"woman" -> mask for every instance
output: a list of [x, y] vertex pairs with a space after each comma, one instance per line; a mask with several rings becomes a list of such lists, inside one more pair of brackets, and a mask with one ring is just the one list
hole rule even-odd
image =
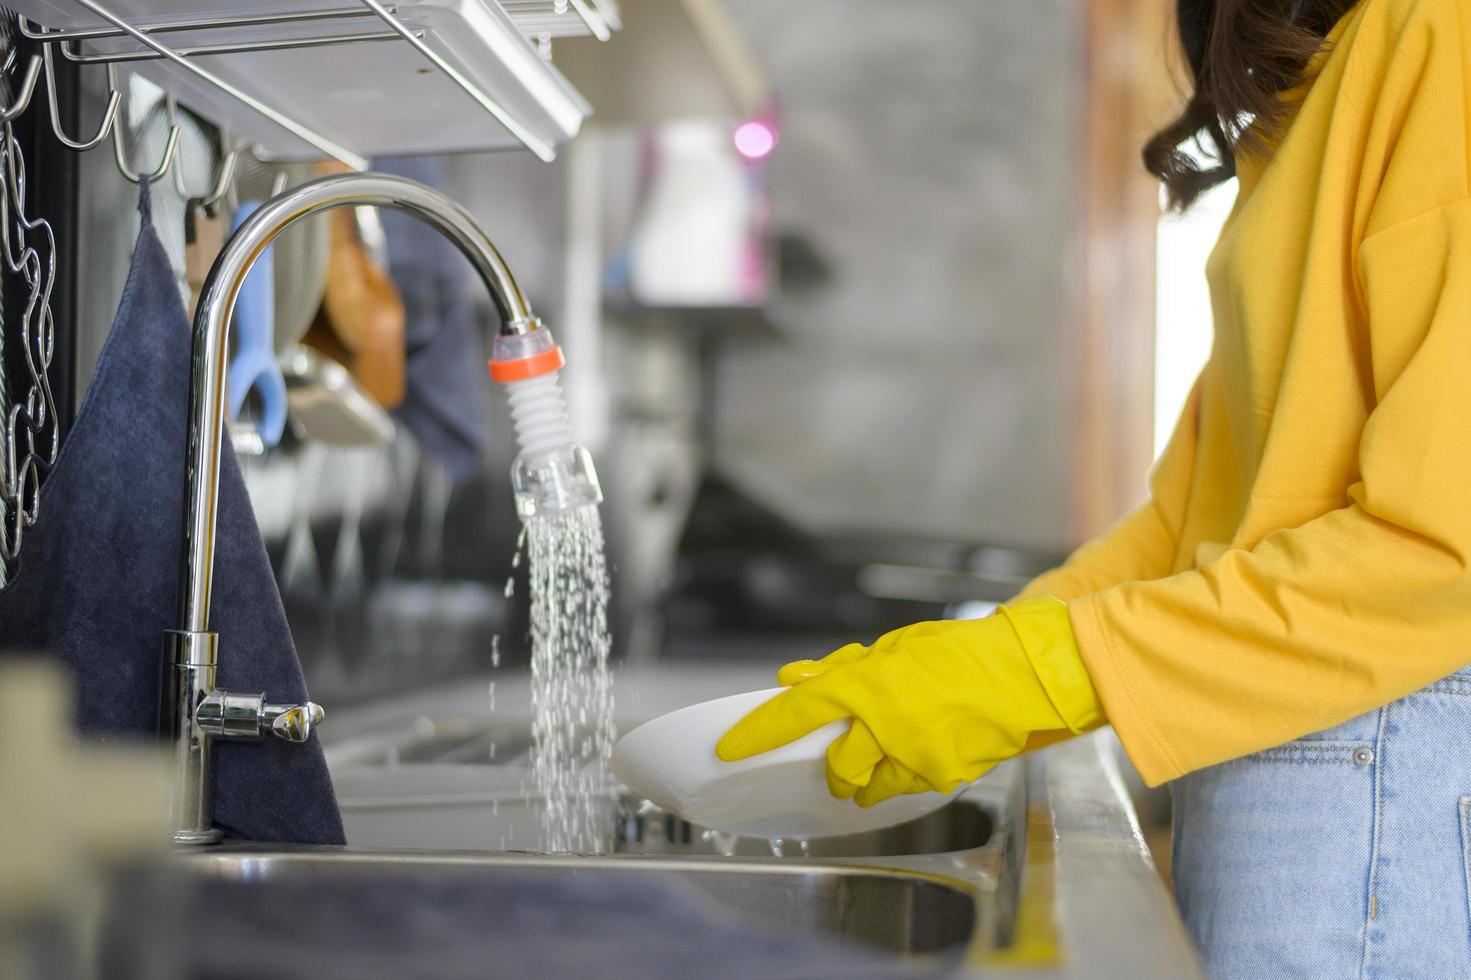
[[[1212, 977], [1471, 977], [1467, 855], [1471, 855], [1471, 670], [1471, 596], [1471, 0], [1180, 0], [1181, 34], [1196, 84], [1181, 118], [1150, 143], [1144, 156], [1178, 208], [1235, 173], [1241, 196], [1209, 264], [1217, 332], [1213, 352], [1151, 481], [1151, 500], [987, 621], [922, 624], [781, 671], [791, 689], [756, 710], [722, 739], [719, 755], [730, 761], [768, 750], [839, 718], [853, 723], [827, 752], [831, 791], [867, 806], [896, 794], [954, 787], [1027, 748], [1112, 722], [1137, 768], [1152, 785], [1176, 779], [1176, 894]], [[1204, 166], [1182, 148], [1197, 139], [1221, 161]]]

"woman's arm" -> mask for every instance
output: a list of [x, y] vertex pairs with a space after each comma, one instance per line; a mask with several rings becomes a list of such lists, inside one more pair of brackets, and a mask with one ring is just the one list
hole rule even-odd
[[1047, 595], [1070, 601], [1126, 582], [1162, 578], [1175, 570], [1177, 548], [1187, 503], [1196, 450], [1203, 374], [1189, 395], [1171, 439], [1151, 475], [1149, 499], [1099, 537], [1079, 548], [1063, 566], [1046, 573], [1029, 583], [1016, 600]]
[[1250, 549], [1232, 550], [1197, 570], [1157, 581], [1121, 584], [1071, 603], [1070, 614], [1083, 659], [1130, 757], [1152, 784], [1326, 728], [1403, 696], [1471, 663], [1471, 200], [1429, 210], [1369, 237], [1358, 253], [1371, 338], [1368, 371], [1376, 399], [1359, 446], [1360, 481], [1349, 489], [1346, 505], [1300, 526], [1272, 534]]

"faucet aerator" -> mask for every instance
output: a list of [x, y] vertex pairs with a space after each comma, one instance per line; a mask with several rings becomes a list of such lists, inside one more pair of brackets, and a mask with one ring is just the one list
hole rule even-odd
[[490, 372], [492, 379], [506, 385], [512, 416], [521, 452], [512, 465], [511, 477], [517, 513], [524, 521], [544, 513], [558, 513], [601, 503], [603, 496], [597, 474], [588, 451], [575, 442], [559, 376], [566, 359], [547, 328], [536, 320], [530, 331], [501, 335], [494, 340]]

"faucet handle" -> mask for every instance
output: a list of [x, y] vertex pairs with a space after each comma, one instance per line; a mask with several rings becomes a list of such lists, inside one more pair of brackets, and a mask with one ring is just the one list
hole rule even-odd
[[205, 733], [218, 737], [258, 740], [268, 733], [289, 742], [300, 743], [308, 739], [314, 725], [321, 723], [326, 713], [320, 705], [309, 701], [299, 705], [266, 703], [264, 694], [243, 695], [214, 690], [196, 708], [195, 721]]
[[306, 741], [309, 737], [313, 726], [321, 723], [325, 714], [324, 709], [317, 703], [309, 701], [299, 705], [266, 704], [262, 707], [261, 718], [264, 725], [269, 727], [271, 734], [286, 741], [298, 743]]

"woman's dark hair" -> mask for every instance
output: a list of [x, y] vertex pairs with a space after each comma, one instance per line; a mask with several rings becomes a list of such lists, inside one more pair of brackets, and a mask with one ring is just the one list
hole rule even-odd
[[[1192, 78], [1192, 91], [1180, 115], [1146, 144], [1143, 155], [1146, 168], [1164, 183], [1171, 208], [1184, 211], [1205, 191], [1235, 175], [1237, 155], [1260, 152], [1285, 123], [1288, 107], [1280, 96], [1300, 83], [1303, 73], [1333, 27], [1358, 0], [1177, 0], [1179, 35]], [[1216, 160], [1203, 162], [1184, 148], [1194, 140]]]

